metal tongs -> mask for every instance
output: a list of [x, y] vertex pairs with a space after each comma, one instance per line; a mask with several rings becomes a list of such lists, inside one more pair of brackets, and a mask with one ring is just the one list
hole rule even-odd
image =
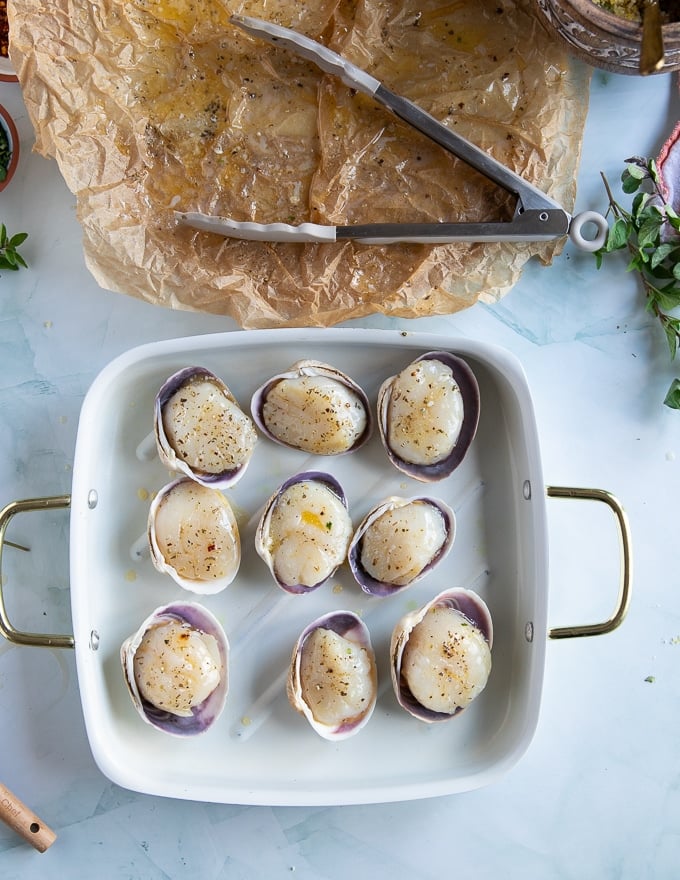
[[[483, 242], [552, 240], [567, 234], [576, 245], [587, 251], [596, 251], [605, 244], [608, 228], [606, 218], [590, 210], [573, 217], [551, 198], [482, 150], [448, 128], [409, 100], [392, 92], [372, 76], [328, 48], [290, 29], [249, 17], [233, 14], [230, 21], [251, 35], [281, 46], [314, 63], [325, 72], [339, 77], [346, 85], [371, 97], [405, 122], [517, 197], [514, 215], [510, 221], [484, 222], [375, 223], [333, 226], [310, 223], [299, 224], [241, 222], [194, 212], [174, 212], [180, 224], [238, 239], [278, 242], [333, 242], [341, 240], [356, 240], [366, 244], [418, 243], [441, 244], [457, 241]], [[596, 234], [591, 238], [583, 237], [582, 230], [587, 223], [594, 226]]]

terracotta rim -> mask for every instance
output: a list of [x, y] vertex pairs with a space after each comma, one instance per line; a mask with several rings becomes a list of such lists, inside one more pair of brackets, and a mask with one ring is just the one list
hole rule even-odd
[[0, 191], [4, 190], [12, 180], [18, 164], [19, 159], [20, 147], [18, 133], [14, 121], [4, 106], [0, 105], [0, 123], [4, 128], [9, 140], [11, 151], [11, 156], [5, 179], [0, 184]]
[[0, 56], [0, 82], [18, 82], [18, 77], [15, 69], [9, 57]]

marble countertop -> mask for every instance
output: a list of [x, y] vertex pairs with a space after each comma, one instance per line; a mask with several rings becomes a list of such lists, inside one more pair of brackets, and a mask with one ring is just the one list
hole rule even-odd
[[[680, 365], [671, 363], [661, 331], [643, 307], [641, 289], [621, 258], [597, 272], [593, 258], [568, 244], [550, 268], [530, 264], [513, 291], [494, 307], [481, 304], [451, 317], [405, 321], [374, 317], [350, 326], [414, 329], [481, 339], [506, 347], [522, 361], [534, 399], [545, 477], [550, 484], [606, 488], [621, 500], [630, 518], [634, 552], [633, 600], [624, 625], [607, 636], [549, 642], [538, 727], [526, 754], [506, 775], [490, 786], [463, 794], [391, 804], [309, 808], [224, 805], [158, 798], [126, 791], [105, 778], [93, 761], [86, 736], [73, 652], [0, 645], [0, 780], [58, 832], [56, 843], [44, 854], [37, 853], [8, 828], [0, 825], [0, 874], [5, 880], [41, 878], [253, 878], [441, 877], [443, 870], [464, 878], [668, 878], [677, 876], [680, 856], [680, 776], [677, 741], [680, 718], [680, 613], [675, 492], [680, 486], [680, 414], [661, 403]], [[31, 153], [33, 134], [17, 84], [0, 84], [0, 102], [11, 111], [20, 132], [22, 155], [17, 177], [0, 196], [0, 221], [31, 234], [23, 249], [31, 269], [16, 273], [0, 272], [0, 501], [69, 492], [80, 405], [94, 377], [112, 358], [140, 343], [238, 328], [215, 316], [166, 311], [98, 287], [84, 266], [74, 202], [53, 162]], [[577, 211], [606, 207], [599, 171], [616, 181], [628, 155], [655, 155], [680, 116], [676, 76], [644, 79], [594, 72], [578, 187]], [[615, 539], [608, 522], [582, 518], [552, 500], [548, 502], [550, 553], [549, 615], [551, 626], [607, 617], [614, 600], [619, 567]], [[7, 604], [14, 618], [37, 628], [70, 631], [68, 517], [54, 514], [27, 556], [6, 555]], [[13, 590], [18, 565], [26, 591]]]

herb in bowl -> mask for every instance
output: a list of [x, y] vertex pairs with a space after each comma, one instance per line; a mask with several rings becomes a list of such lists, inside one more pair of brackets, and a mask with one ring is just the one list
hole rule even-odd
[[3, 125], [0, 123], [0, 182], [6, 179], [12, 155], [12, 151], [9, 139]]
[[[630, 257], [627, 269], [639, 273], [646, 299], [645, 309], [657, 318], [664, 332], [671, 358], [676, 357], [680, 343], [680, 318], [677, 313], [680, 302], [680, 217], [665, 199], [655, 159], [634, 157], [627, 160], [621, 179], [623, 193], [634, 196], [630, 210], [626, 210], [614, 197], [606, 176], [601, 174], [609, 202], [609, 212], [615, 217], [604, 246], [594, 254], [599, 269], [606, 254], [624, 249], [628, 250]], [[663, 401], [668, 407], [680, 409], [680, 380], [675, 379]]]

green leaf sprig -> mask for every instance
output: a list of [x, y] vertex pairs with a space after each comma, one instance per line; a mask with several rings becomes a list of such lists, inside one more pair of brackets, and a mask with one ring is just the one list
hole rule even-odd
[[15, 271], [22, 267], [27, 268], [27, 264], [22, 256], [17, 250], [24, 242], [28, 238], [28, 234], [23, 232], [9, 236], [5, 224], [0, 224], [0, 269], [5, 269]]
[[[630, 211], [626, 210], [614, 197], [606, 177], [601, 173], [609, 202], [609, 212], [615, 217], [604, 246], [594, 253], [599, 269], [606, 254], [628, 248], [630, 257], [627, 270], [639, 273], [646, 298], [645, 309], [658, 319], [664, 332], [672, 361], [677, 356], [680, 344], [680, 319], [676, 311], [680, 305], [680, 218], [671, 205], [665, 201], [656, 164], [652, 158], [632, 157], [626, 161], [626, 166], [621, 176], [622, 189], [625, 194], [634, 195]], [[680, 409], [680, 380], [675, 379], [663, 401], [668, 407]]]

